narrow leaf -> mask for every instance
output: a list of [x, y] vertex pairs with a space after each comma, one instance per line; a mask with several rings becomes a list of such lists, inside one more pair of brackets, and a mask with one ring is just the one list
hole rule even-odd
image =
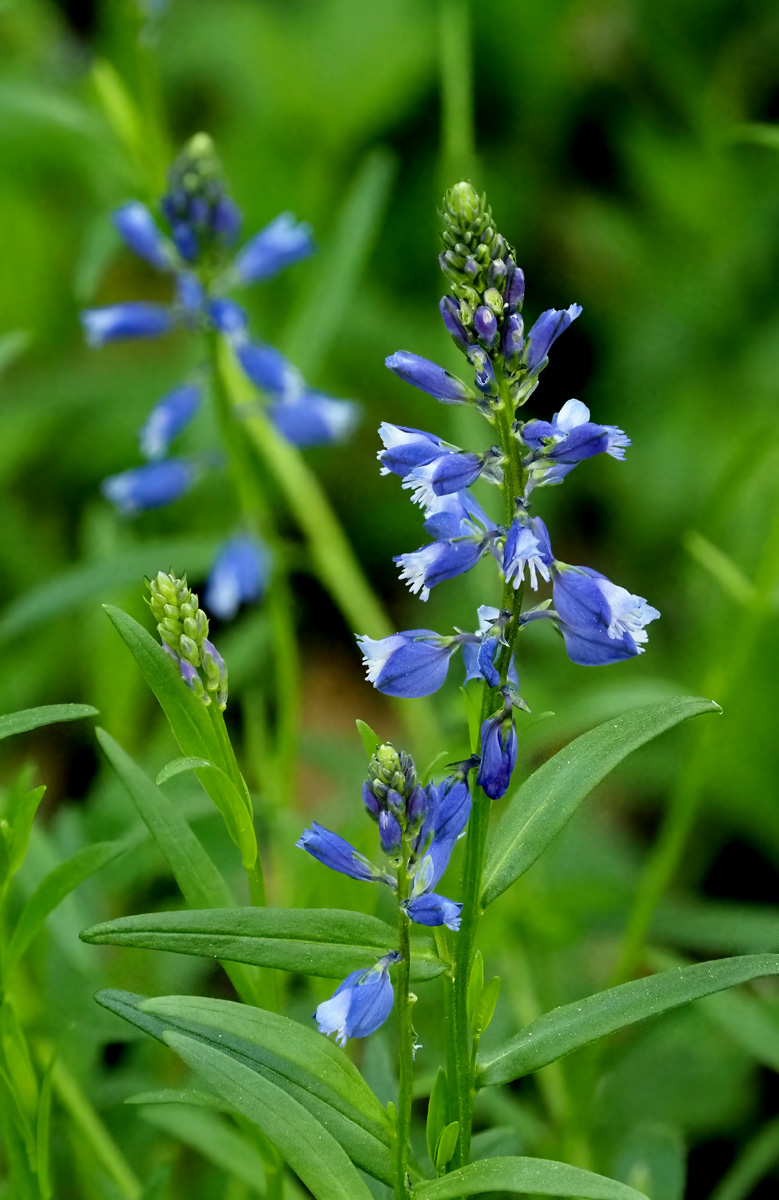
[[357, 718], [356, 724], [366, 755], [370, 760], [378, 747], [381, 743], [381, 740], [367, 723]]
[[721, 711], [716, 703], [702, 698], [685, 697], [672, 700], [661, 700], [634, 710], [606, 722], [578, 737], [539, 768], [512, 796], [501, 820], [492, 832], [488, 843], [482, 902], [484, 908], [499, 896], [518, 878], [528, 870], [572, 817], [579, 805], [599, 782], [633, 750], [686, 719], [696, 715]]
[[479, 1161], [454, 1171], [438, 1180], [421, 1182], [413, 1191], [414, 1200], [457, 1200], [461, 1197], [500, 1192], [519, 1193], [560, 1197], [578, 1197], [584, 1200], [646, 1200], [643, 1194], [626, 1185], [586, 1170], [551, 1160], [517, 1157], [499, 1157]]
[[87, 846], [57, 867], [46, 876], [30, 897], [22, 910], [5, 953], [3, 966], [6, 973], [12, 970], [32, 941], [47, 916], [73, 889], [124, 851], [126, 847], [120, 842], [104, 842]]
[[10, 873], [15, 873], [21, 866], [25, 858], [35, 815], [46, 791], [45, 784], [20, 795], [16, 803], [9, 807], [8, 816], [11, 829], [8, 851]]
[[478, 1086], [501, 1084], [529, 1074], [592, 1041], [635, 1023], [732, 986], [763, 976], [779, 974], [779, 955], [755, 955], [711, 961], [660, 973], [626, 983], [548, 1012], [529, 1024], [522, 1032], [479, 1060]]
[[450, 1161], [454, 1154], [456, 1148], [459, 1131], [459, 1121], [453, 1121], [443, 1129], [438, 1140], [435, 1153], [434, 1163], [437, 1171], [442, 1171]]
[[49, 1167], [50, 1159], [50, 1138], [52, 1079], [54, 1059], [52, 1059], [42, 1078], [38, 1106], [36, 1128], [36, 1170], [42, 1200], [51, 1200], [52, 1192]]
[[260, 1196], [265, 1196], [265, 1165], [258, 1151], [220, 1116], [203, 1108], [180, 1103], [168, 1103], [161, 1105], [150, 1105], [141, 1111], [144, 1119], [165, 1132], [178, 1143], [188, 1146], [231, 1176], [241, 1180]]
[[[155, 949], [293, 971], [315, 976], [340, 979], [352, 971], [372, 965], [373, 961], [398, 945], [396, 929], [377, 918], [360, 913], [331, 909], [293, 909], [244, 907], [133, 915], [92, 926], [80, 935], [85, 942]], [[418, 980], [432, 979], [445, 971], [446, 964], [437, 957], [432, 939], [412, 938], [412, 976]]]
[[212, 768], [216, 769], [209, 759], [194, 757], [183, 757], [172, 760], [159, 771], [154, 782], [159, 786], [180, 774], [200, 768]]
[[435, 1164], [438, 1141], [447, 1121], [448, 1095], [448, 1085], [446, 1073], [443, 1067], [439, 1067], [433, 1087], [429, 1098], [426, 1125], [426, 1137], [428, 1152], [432, 1163]]
[[98, 715], [98, 710], [89, 705], [75, 704], [59, 704], [33, 708], [6, 715], [0, 716], [0, 739], [55, 723], [65, 722]]
[[227, 1053], [180, 1033], [166, 1032], [165, 1039], [173, 1050], [241, 1113], [258, 1126], [279, 1150], [285, 1160], [317, 1200], [371, 1200], [370, 1192], [345, 1152], [326, 1129], [300, 1104], [279, 1087]]

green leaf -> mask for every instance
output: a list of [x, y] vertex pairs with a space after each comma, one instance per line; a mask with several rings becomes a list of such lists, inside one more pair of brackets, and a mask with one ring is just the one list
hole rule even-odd
[[599, 782], [633, 750], [684, 720], [696, 715], [721, 711], [716, 703], [702, 698], [685, 697], [658, 701], [605, 722], [575, 739], [530, 776], [511, 797], [503, 816], [489, 838], [481, 903], [485, 907], [499, 896], [518, 878], [528, 870], [572, 817], [579, 805]]
[[[370, 966], [374, 960], [398, 945], [397, 929], [377, 918], [361, 913], [331, 909], [235, 908], [132, 915], [96, 925], [80, 934], [83, 941], [168, 951], [299, 972], [304, 974], [340, 979], [352, 971]], [[446, 970], [446, 964], [437, 957], [432, 939], [412, 938], [412, 976], [418, 980], [432, 979]]]
[[[285, 1017], [245, 1005], [196, 997], [165, 997], [148, 1000], [123, 992], [100, 992], [97, 1001], [161, 1041], [169, 1030], [198, 1037], [203, 1043], [224, 1050], [286, 1092], [329, 1130], [358, 1166], [386, 1182], [392, 1181], [389, 1122], [385, 1111], [347, 1055], [313, 1028], [306, 1027]], [[236, 1109], [244, 1111], [210, 1081], [212, 1087]], [[274, 1144], [283, 1152], [283, 1147], [270, 1132], [259, 1125]]]
[[[120, 745], [103, 730], [98, 727], [96, 734], [99, 743], [166, 861], [188, 905], [194, 908], [231, 908], [236, 901], [221, 874], [179, 810], [162, 789], [156, 786]], [[224, 968], [240, 995], [246, 998], [256, 997], [256, 979], [240, 965]]]
[[426, 1137], [428, 1152], [432, 1163], [435, 1164], [435, 1159], [436, 1146], [447, 1121], [448, 1097], [448, 1084], [446, 1072], [443, 1067], [439, 1067], [429, 1100], [428, 1105], [426, 1125]]
[[356, 724], [366, 755], [370, 761], [377, 748], [381, 744], [381, 740], [367, 723], [357, 718]]
[[229, 833], [233, 841], [242, 851], [245, 866], [252, 867], [257, 853], [256, 836], [254, 832], [251, 808], [247, 806], [248, 797], [244, 789], [244, 794], [239, 793], [230, 779], [220, 767], [207, 759], [194, 757], [185, 757], [170, 761], [159, 773], [156, 780], [158, 785], [182, 773], [194, 772], [201, 778], [200, 772], [216, 772], [220, 777], [217, 792], [221, 799], [225, 796], [229, 797], [229, 803], [224, 809], [218, 804]]
[[51, 1200], [52, 1192], [49, 1167], [50, 1161], [50, 1139], [52, 1080], [54, 1061], [53, 1057], [42, 1078], [38, 1106], [36, 1126], [36, 1170], [42, 1200]]
[[501, 978], [496, 976], [489, 980], [481, 994], [473, 1016], [472, 1026], [475, 1036], [480, 1037], [489, 1026], [493, 1017], [501, 986]]
[[287, 1092], [228, 1053], [189, 1036], [169, 1031], [165, 1035], [166, 1042], [182, 1059], [249, 1120], [256, 1124], [279, 1150], [285, 1160], [317, 1200], [371, 1200], [370, 1192], [344, 1150], [324, 1126]]
[[14, 874], [23, 863], [27, 850], [34, 818], [46, 790], [45, 784], [24, 793], [20, 794], [15, 804], [9, 809], [8, 818], [11, 828], [8, 851], [10, 873]]
[[442, 1130], [436, 1145], [434, 1163], [437, 1171], [442, 1171], [453, 1157], [456, 1148], [459, 1131], [459, 1121], [453, 1121]]
[[475, 954], [469, 984], [467, 998], [467, 1008], [468, 1018], [472, 1021], [476, 1008], [484, 987], [484, 962], [482, 952], [477, 950]]
[[694, 531], [689, 531], [684, 540], [687, 551], [696, 561], [736, 603], [745, 608], [753, 606], [758, 601], [758, 592], [754, 584], [742, 571], [732, 558], [702, 535]]
[[3, 334], [0, 338], [0, 373], [4, 372], [18, 357], [26, 351], [32, 338], [28, 330], [16, 330]]
[[10, 972], [28, 947], [51, 911], [76, 887], [94, 873], [125, 851], [125, 845], [118, 842], [105, 842], [86, 846], [47, 875], [29, 898], [20, 915], [5, 953], [3, 962], [4, 972]]
[[159, 786], [180, 774], [200, 768], [209, 768], [216, 769], [209, 759], [193, 757], [181, 757], [171, 761], [162, 768], [156, 776], [155, 783]]
[[229, 1175], [240, 1179], [261, 1196], [265, 1196], [265, 1165], [259, 1152], [220, 1116], [203, 1108], [178, 1102], [146, 1106], [141, 1113], [144, 1119], [170, 1135], [176, 1142], [190, 1147]]
[[479, 1060], [477, 1086], [501, 1084], [529, 1074], [596, 1039], [635, 1023], [732, 986], [763, 976], [779, 974], [779, 955], [755, 955], [711, 961], [660, 973], [626, 983], [558, 1008], [539, 1017], [513, 1038]]
[[128, 1105], [163, 1105], [168, 1104], [183, 1105], [215, 1109], [219, 1111], [232, 1112], [232, 1108], [216, 1094], [193, 1089], [166, 1089], [137, 1093], [124, 1099], [124, 1103]]
[[98, 710], [88, 705], [74, 704], [60, 704], [33, 708], [6, 715], [0, 716], [0, 739], [8, 737], [54, 723], [72, 721], [86, 717], [98, 715]]
[[155, 785], [137, 764], [109, 734], [98, 727], [96, 736], [105, 754], [167, 862], [187, 903], [193, 907], [226, 908], [232, 907], [235, 901], [220, 873], [183, 816], [165, 793]]
[[435, 1181], [424, 1181], [413, 1189], [413, 1200], [457, 1200], [461, 1197], [498, 1192], [521, 1193], [562, 1197], [579, 1197], [585, 1200], [646, 1200], [643, 1194], [626, 1185], [580, 1168], [551, 1160], [519, 1157], [500, 1157], [479, 1161], [458, 1169]]
[[244, 867], [251, 868], [256, 860], [257, 848], [251, 817], [251, 802], [226, 734], [221, 713], [212, 706], [206, 707], [184, 683], [177, 665], [156, 640], [126, 613], [112, 606], [105, 606], [107, 614], [128, 647], [164, 711], [183, 754], [191, 758], [202, 758], [220, 770], [200, 769], [196, 771], [199, 780], [225, 820], [232, 838], [241, 851]]

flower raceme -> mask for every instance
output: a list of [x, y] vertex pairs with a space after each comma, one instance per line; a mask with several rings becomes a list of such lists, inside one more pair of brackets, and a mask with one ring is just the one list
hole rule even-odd
[[[385, 694], [409, 698], [429, 695], [444, 684], [453, 654], [462, 648], [467, 679], [479, 678], [504, 694], [504, 704], [482, 724], [479, 784], [493, 800], [505, 793], [516, 761], [517, 743], [513, 707], [520, 706], [512, 651], [519, 631], [539, 619], [551, 620], [562, 635], [569, 658], [580, 665], [603, 665], [642, 654], [647, 640], [646, 626], [660, 614], [653, 607], [589, 568], [571, 567], [555, 559], [545, 521], [530, 511], [530, 497], [536, 488], [559, 483], [582, 461], [604, 454], [621, 461], [631, 441], [619, 427], [591, 422], [589, 409], [578, 399], [568, 400], [549, 422], [540, 418], [520, 419], [557, 340], [583, 312], [579, 304], [543, 311], [526, 332], [522, 315], [526, 279], [508, 243], [497, 231], [485, 199], [464, 181], [452, 188], [445, 198], [443, 244], [440, 263], [452, 292], [440, 300], [440, 316], [467, 368], [462, 377], [405, 349], [389, 356], [385, 364], [398, 378], [445, 404], [469, 404], [490, 423], [493, 444], [484, 450], [458, 447], [434, 432], [383, 422], [379, 431], [383, 446], [378, 454], [382, 474], [395, 474], [422, 509], [430, 544], [396, 556], [401, 578], [424, 601], [434, 586], [470, 571], [488, 551], [498, 562], [503, 580], [503, 608], [481, 605], [479, 632], [444, 637], [428, 629], [409, 630], [375, 641], [364, 635], [358, 637], [370, 683]], [[516, 513], [507, 526], [494, 523], [469, 490], [480, 480], [494, 484], [503, 491], [503, 510]], [[522, 612], [523, 585], [535, 592], [541, 584], [551, 584], [553, 597]]]
[[[356, 423], [357, 407], [351, 402], [336, 399], [309, 387], [299, 372], [273, 347], [250, 338], [246, 311], [222, 292], [268, 280], [314, 252], [310, 228], [284, 212], [232, 254], [241, 226], [241, 213], [226, 193], [210, 139], [201, 134], [192, 139], [170, 169], [168, 190], [160, 203], [163, 229], [147, 206], [135, 200], [123, 205], [114, 213], [114, 225], [131, 252], [171, 279], [174, 293], [169, 304], [134, 301], [83, 310], [81, 319], [88, 345], [98, 347], [119, 340], [159, 337], [177, 328], [218, 335], [231, 347], [244, 374], [264, 396], [266, 414], [282, 437], [301, 448], [346, 439]], [[168, 457], [172, 444], [192, 422], [202, 404], [204, 383], [200, 373], [171, 390], [155, 405], [139, 433], [140, 453], [147, 463], [114, 475], [103, 481], [102, 492], [121, 512], [130, 515], [172, 503], [189, 490], [202, 470], [190, 459]], [[213, 611], [220, 616], [232, 615], [240, 603], [256, 598], [264, 590], [256, 576], [267, 576], [266, 552], [261, 552], [249, 569], [247, 551], [234, 599], [227, 599], [224, 556], [232, 549], [230, 541], [219, 553], [208, 591], [218, 598]]]

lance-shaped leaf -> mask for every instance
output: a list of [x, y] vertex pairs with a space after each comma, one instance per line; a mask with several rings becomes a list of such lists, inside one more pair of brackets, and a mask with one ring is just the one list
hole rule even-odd
[[691, 716], [722, 711], [716, 703], [696, 696], [657, 701], [607, 721], [575, 739], [531, 775], [512, 796], [504, 813], [489, 839], [481, 903], [485, 907], [500, 895], [533, 864], [572, 817], [581, 802], [629, 753]]
[[[390, 1128], [386, 1112], [347, 1055], [316, 1031], [277, 1014], [240, 1004], [197, 997], [163, 997], [150, 1000], [124, 992], [105, 991], [98, 994], [97, 1001], [161, 1041], [170, 1030], [196, 1039], [201, 1045], [214, 1048], [246, 1067], [249, 1076], [258, 1074], [283, 1091], [331, 1133], [353, 1162], [376, 1178], [391, 1184]], [[255, 1120], [229, 1095], [208, 1078], [208, 1084], [234, 1108]], [[256, 1123], [284, 1155], [284, 1145], [261, 1122]]]
[[21, 912], [4, 955], [3, 964], [4, 972], [10, 972], [28, 947], [48, 916], [74, 888], [125, 850], [125, 846], [119, 842], [103, 842], [84, 847], [70, 858], [53, 869], [42, 881], [29, 898]]
[[120, 609], [105, 605], [107, 614], [127, 646], [164, 711], [183, 754], [187, 757], [204, 759], [219, 770], [204, 767], [196, 771], [199, 780], [225, 819], [232, 838], [240, 848], [244, 865], [250, 869], [256, 858], [256, 842], [251, 821], [251, 802], [228, 738], [221, 713], [215, 705], [205, 706], [186, 685], [175, 662], [146, 630]]
[[[398, 930], [378, 918], [355, 912], [327, 909], [264, 909], [249, 907], [227, 909], [143, 914], [120, 918], [93, 926], [80, 935], [85, 942], [155, 949], [293, 971], [326, 978], [341, 978], [355, 970], [372, 966], [375, 960], [398, 946]], [[431, 938], [412, 938], [412, 976], [418, 980], [432, 979], [446, 970], [446, 965], [437, 955]]]
[[779, 955], [750, 955], [701, 963], [660, 973], [626, 983], [553, 1010], [536, 1019], [517, 1035], [487, 1055], [480, 1056], [477, 1077], [478, 1086], [502, 1084], [526, 1075], [595, 1040], [649, 1017], [655, 1016], [705, 996], [762, 976], [779, 975]]
[[578, 1197], [584, 1200], [646, 1200], [644, 1194], [627, 1185], [583, 1169], [551, 1160], [522, 1157], [497, 1157], [476, 1162], [458, 1169], [439, 1179], [418, 1184], [412, 1192], [414, 1200], [457, 1200], [461, 1197], [492, 1193], [510, 1193], [564, 1197]]
[[227, 1052], [189, 1036], [170, 1031], [165, 1034], [167, 1044], [243, 1115], [258, 1126], [279, 1150], [285, 1160], [317, 1200], [371, 1200], [371, 1194], [344, 1149], [320, 1122], [288, 1093]]
[[38, 707], [0, 716], [0, 739], [55, 723], [71, 721], [97, 715], [98, 710], [88, 705], [76, 704], [58, 704]]

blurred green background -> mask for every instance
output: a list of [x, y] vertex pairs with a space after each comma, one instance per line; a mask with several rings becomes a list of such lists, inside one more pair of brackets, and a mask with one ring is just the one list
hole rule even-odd
[[[529, 968], [543, 1008], [605, 985], [639, 873], [670, 803], [694, 816], [655, 935], [685, 952], [737, 952], [757, 906], [776, 902], [779, 832], [776, 676], [779, 657], [779, 128], [779, 11], [770, 0], [494, 0], [488, 5], [390, 0], [171, 0], [142, 38], [157, 69], [171, 148], [203, 128], [213, 135], [249, 232], [288, 208], [312, 224], [322, 254], [251, 293], [252, 330], [299, 361], [313, 386], [361, 402], [362, 423], [349, 445], [307, 453], [397, 627], [473, 628], [473, 610], [496, 596], [490, 565], [435, 591], [424, 613], [398, 582], [391, 557], [422, 543], [419, 515], [393, 478], [379, 479], [375, 456], [381, 419], [431, 430], [461, 445], [487, 447], [488, 433], [476, 416], [439, 406], [385, 370], [384, 356], [404, 347], [458, 370], [458, 357], [438, 319], [437, 208], [443, 189], [463, 173], [488, 194], [498, 227], [514, 245], [527, 277], [526, 317], [578, 300], [585, 312], [556, 346], [529, 408], [547, 418], [573, 395], [634, 440], [625, 463], [592, 461], [536, 501], [561, 559], [593, 566], [662, 610], [645, 656], [606, 671], [573, 667], [551, 632], [533, 628], [522, 643], [521, 691], [533, 710], [557, 714], [528, 732], [525, 768], [600, 718], [642, 701], [684, 692], [711, 695], [726, 710], [710, 733], [686, 727], [642, 752], [601, 789], [543, 863], [494, 910], [486, 951], [507, 980], [500, 1034], [524, 1019]], [[112, 240], [110, 210], [145, 187], [107, 116], [95, 62], [108, 63], [132, 94], [140, 87], [131, 4], [4, 0], [0, 5], [0, 334], [0, 504], [0, 711], [68, 699], [96, 704], [103, 725], [154, 769], [172, 755], [167, 729], [99, 605], [119, 602], [143, 620], [142, 573], [173, 565], [197, 585], [234, 515], [225, 482], [212, 471], [184, 501], [127, 522], [99, 496], [101, 479], [138, 461], [135, 432], [156, 399], [178, 381], [193, 352], [184, 338], [87, 350], [78, 323], [79, 306], [164, 295], [158, 279]], [[652, 1200], [675, 1200], [683, 1144], [690, 1148], [688, 1197], [707, 1196], [750, 1138], [779, 1110], [778, 1055], [755, 1053], [703, 1005], [636, 1031], [616, 1046], [587, 1116], [597, 1169], [624, 1173], [633, 1129], [653, 1129], [671, 1181]], [[62, 1048], [142, 1176], [173, 1155], [172, 1140], [117, 1103], [168, 1062], [154, 1045], [124, 1046], [128, 1031], [91, 1007], [90, 992], [107, 983], [151, 992], [223, 987], [198, 961], [80, 947], [74, 934], [92, 919], [179, 903], [161, 863], [148, 847], [63, 907], [29, 971], [29, 1021], [51, 1041], [70, 1028]], [[302, 645], [304, 757], [299, 794], [266, 798], [288, 845], [311, 814], [364, 841], [358, 798], [362, 761], [354, 717], [397, 733], [397, 718], [364, 681], [352, 636], [301, 557], [293, 594]], [[80, 842], [124, 832], [133, 822], [128, 804], [101, 768], [90, 729], [68, 725], [4, 744], [5, 779], [27, 760], [50, 787], [29, 878]], [[233, 725], [262, 787], [262, 742], [250, 715], [270, 668], [269, 635], [261, 607], [218, 634], [230, 666]], [[573, 1058], [563, 1101], [531, 1083], [481, 1118], [508, 1127], [532, 1154], [580, 1124], [585, 1068]], [[458, 139], [441, 108], [442, 24], [471, 24], [475, 153]], [[364, 904], [364, 893], [279, 848], [272, 867], [277, 902]], [[328, 310], [328, 273], [339, 275], [334, 240], [355, 190], [368, 197], [375, 237], [334, 318]], [[217, 1166], [200, 1176], [194, 1154], [177, 1159], [172, 1195], [227, 1195]], [[722, 904], [743, 933], [707, 946], [701, 907], [706, 899]], [[464, 739], [455, 684], [435, 698], [454, 755]], [[182, 785], [182, 794], [227, 862], [230, 852], [213, 817]], [[113, 1195], [98, 1169], [81, 1162], [78, 1190], [61, 1195]], [[761, 948], [779, 950], [779, 909], [765, 909]], [[206, 420], [188, 436], [190, 450], [209, 452], [216, 436]], [[779, 994], [763, 991], [765, 1019], [779, 1038]], [[743, 1195], [774, 1196], [776, 1178]], [[312, 996], [303, 989], [297, 1015], [307, 1020]], [[279, 497], [278, 523], [296, 537]], [[381, 1049], [365, 1067], [381, 1079]]]

